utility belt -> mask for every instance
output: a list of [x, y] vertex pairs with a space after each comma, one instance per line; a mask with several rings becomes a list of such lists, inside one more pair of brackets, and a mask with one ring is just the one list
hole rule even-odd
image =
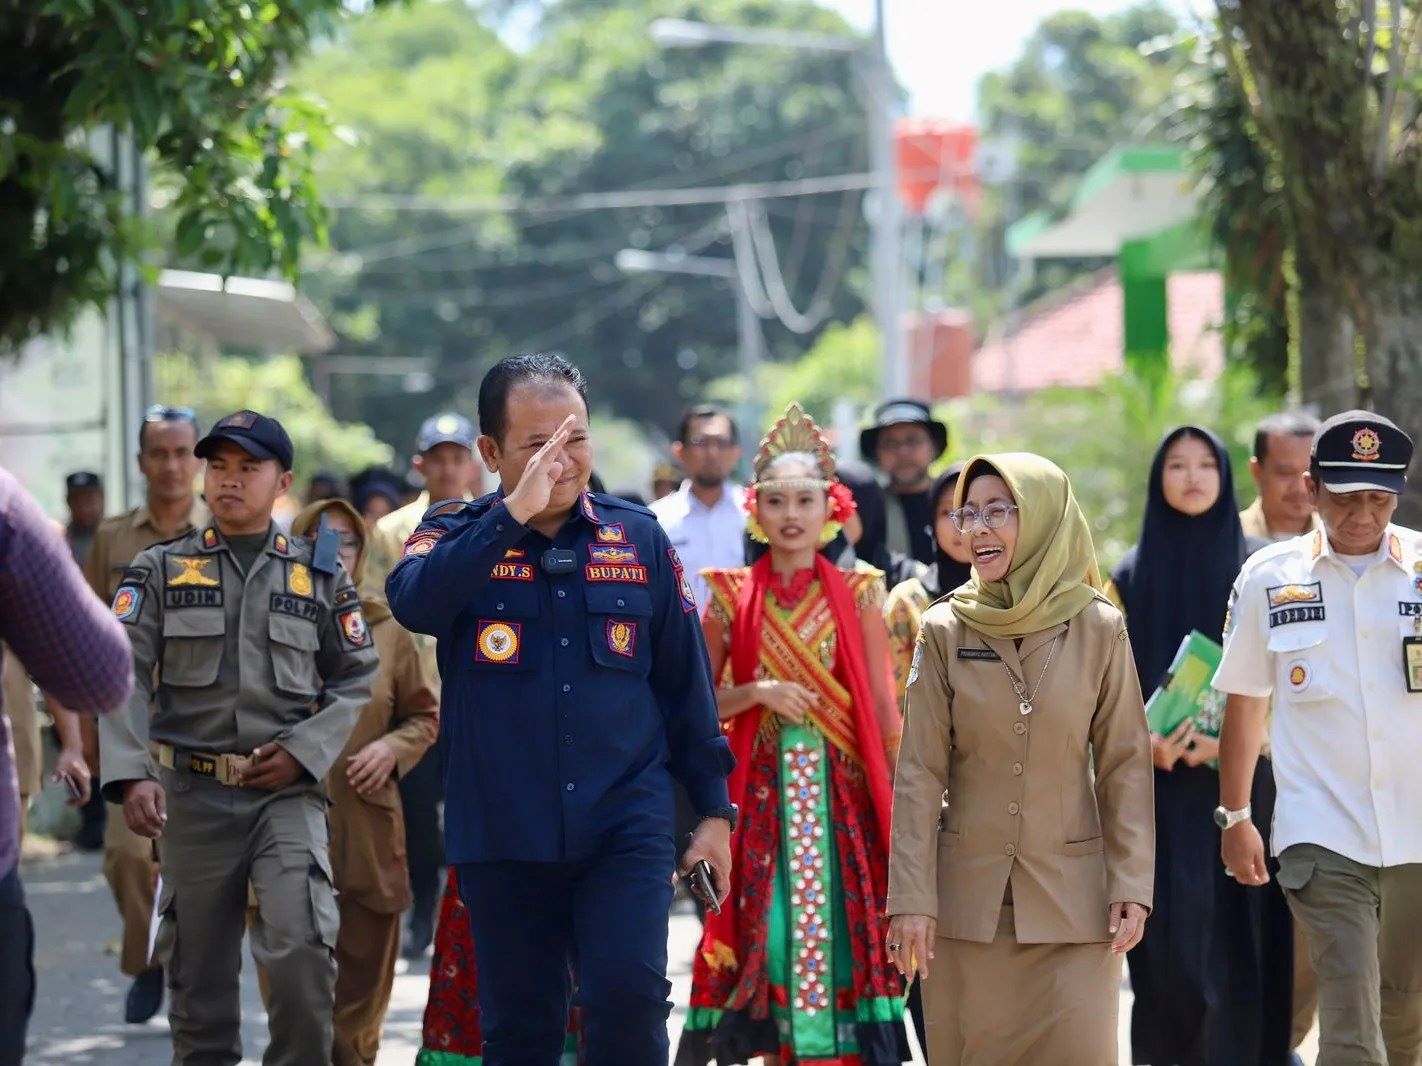
[[162, 767], [177, 772], [210, 778], [225, 786], [239, 787], [240, 776], [249, 766], [252, 760], [249, 756], [237, 754], [216, 754], [190, 751], [155, 742], [151, 747], [154, 756]]

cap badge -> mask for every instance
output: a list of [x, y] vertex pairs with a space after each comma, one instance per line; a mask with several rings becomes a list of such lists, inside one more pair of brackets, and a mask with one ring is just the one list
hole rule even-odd
[[225, 417], [218, 423], [217, 428], [230, 428], [249, 429], [254, 426], [256, 419], [255, 413], [244, 410]]
[[435, 426], [436, 431], [443, 434], [452, 434], [458, 431], [461, 426], [457, 417], [453, 415], [444, 415], [437, 419]]
[[1365, 427], [1358, 430], [1352, 437], [1353, 459], [1360, 462], [1371, 462], [1379, 459], [1381, 442], [1379, 432], [1369, 427]]

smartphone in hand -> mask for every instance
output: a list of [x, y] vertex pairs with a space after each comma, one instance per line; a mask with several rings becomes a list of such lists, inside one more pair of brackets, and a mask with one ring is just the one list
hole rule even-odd
[[721, 910], [715, 889], [714, 877], [708, 862], [704, 859], [697, 862], [693, 867], [690, 874], [692, 888], [714, 914], [719, 914]]

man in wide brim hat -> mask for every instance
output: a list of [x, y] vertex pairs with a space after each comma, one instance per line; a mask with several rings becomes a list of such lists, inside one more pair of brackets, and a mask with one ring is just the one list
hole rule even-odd
[[864, 457], [882, 471], [886, 479], [886, 543], [891, 556], [907, 557], [926, 567], [935, 560], [930, 467], [947, 450], [948, 426], [934, 418], [926, 403], [911, 399], [893, 399], [879, 405], [874, 412], [873, 424], [861, 431], [860, 444]]
[[875, 410], [872, 424], [860, 432], [860, 450], [864, 459], [879, 466], [878, 453], [880, 434], [889, 427], [903, 425], [923, 425], [929, 434], [934, 447], [933, 460], [939, 459], [946, 450], [948, 441], [948, 428], [946, 424], [934, 418], [928, 405], [914, 399], [894, 399], [881, 404]]

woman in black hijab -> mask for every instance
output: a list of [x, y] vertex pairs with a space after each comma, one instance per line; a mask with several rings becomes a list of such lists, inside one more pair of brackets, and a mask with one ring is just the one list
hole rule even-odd
[[[1155, 905], [1142, 942], [1128, 957], [1133, 991], [1132, 1062], [1165, 1066], [1281, 1066], [1288, 1062], [1292, 976], [1292, 934], [1286, 902], [1274, 882], [1265, 890], [1242, 887], [1226, 876], [1221, 865], [1219, 832], [1211, 817], [1219, 799], [1217, 723], [1185, 722], [1171, 737], [1154, 736], [1157, 859]], [[1166, 435], [1153, 460], [1141, 537], [1111, 576], [1126, 617], [1138, 675], [1146, 699], [1159, 687], [1184, 637], [1194, 629], [1218, 642], [1222, 637], [1232, 584], [1248, 555], [1261, 544], [1246, 540], [1238, 515], [1228, 454], [1218, 437], [1201, 427], [1183, 426]], [[1266, 833], [1272, 815], [1273, 781], [1266, 760], [1261, 760], [1254, 795], [1254, 821]]]

